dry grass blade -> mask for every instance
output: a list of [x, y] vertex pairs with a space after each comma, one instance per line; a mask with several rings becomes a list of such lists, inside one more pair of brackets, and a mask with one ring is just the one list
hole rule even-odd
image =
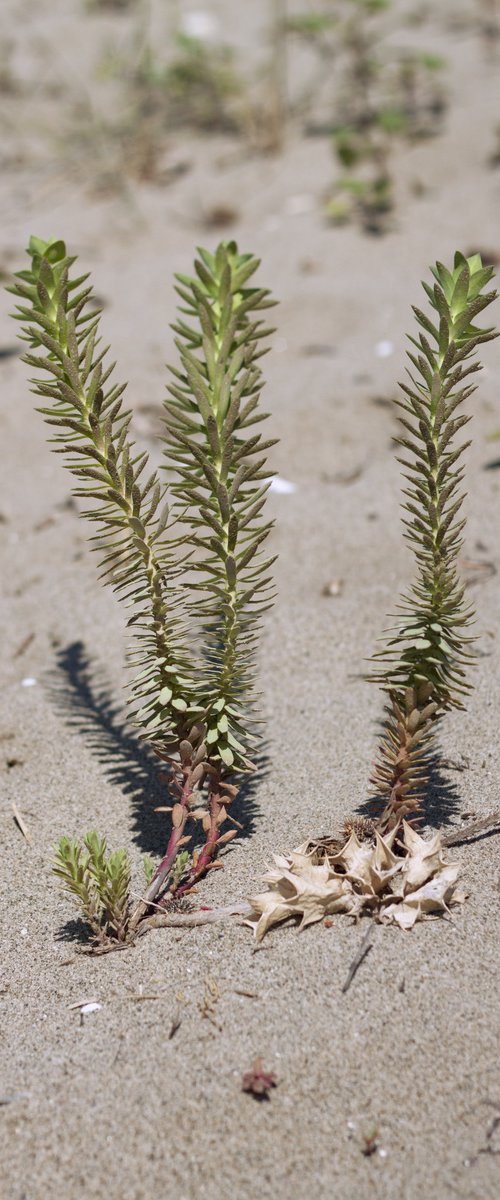
[[215, 909], [197, 911], [189, 913], [173, 913], [155, 914], [142, 922], [139, 932], [144, 934], [149, 928], [170, 927], [188, 928], [218, 922], [235, 916], [248, 919], [252, 912], [252, 906], [246, 902], [241, 902], [235, 904]]
[[12, 808], [14, 820], [24, 838], [29, 845], [32, 845], [32, 837], [20, 812], [15, 802], [12, 802]]
[[500, 833], [500, 810], [497, 811], [484, 818], [447, 835], [442, 836], [442, 844], [447, 847], [460, 844], [463, 842], [487, 832], [494, 833]]
[[172, 1040], [176, 1033], [180, 1027], [182, 1020], [181, 1016], [177, 1013], [173, 1018], [170, 1027], [168, 1035], [168, 1040]]
[[100, 1003], [99, 998], [90, 996], [92, 997], [85, 997], [75, 1002], [73, 1002], [67, 1006], [69, 1010], [77, 1010], [82, 1008], [87, 1005]]

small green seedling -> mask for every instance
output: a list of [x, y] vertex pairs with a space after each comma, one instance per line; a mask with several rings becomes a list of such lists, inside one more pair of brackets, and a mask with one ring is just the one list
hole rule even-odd
[[95, 936], [124, 941], [154, 904], [189, 890], [213, 865], [219, 849], [237, 835], [228, 810], [238, 791], [237, 780], [255, 769], [250, 754], [256, 738], [253, 711], [254, 662], [261, 618], [272, 602], [271, 563], [263, 548], [272, 526], [263, 513], [270, 477], [265, 453], [275, 442], [262, 439], [259, 400], [262, 378], [258, 363], [267, 334], [260, 314], [273, 303], [267, 290], [248, 286], [259, 262], [251, 254], [239, 254], [235, 243], [221, 243], [214, 255], [201, 249], [193, 277], [177, 276], [181, 315], [174, 327], [180, 364], [172, 369], [164, 413], [165, 482], [157, 471], [148, 471], [148, 455], [137, 450], [130, 438], [131, 413], [121, 405], [124, 386], [111, 383], [112, 369], [99, 342], [99, 320], [85, 276], [76, 277], [63, 241], [30, 240], [30, 267], [16, 276], [11, 290], [19, 300], [15, 313], [30, 349], [24, 360], [36, 371], [32, 389], [42, 402], [40, 410], [53, 431], [54, 447], [78, 482], [74, 493], [85, 505], [83, 514], [98, 524], [92, 543], [100, 558], [101, 577], [129, 608], [134, 675], [131, 690], [135, 719], [143, 737], [170, 770], [171, 830], [165, 855], [149, 876], [143, 899], [131, 914], [127, 901], [129, 866], [123, 851], [107, 857], [105, 841], [90, 833], [81, 847], [63, 837], [57, 850], [56, 872], [76, 898]]
[[338, 6], [337, 19], [330, 37], [327, 26], [320, 22], [313, 39], [311, 26], [292, 25], [292, 29], [316, 46], [319, 56], [317, 80], [322, 78], [321, 66], [329, 65], [329, 78], [335, 82], [330, 129], [334, 154], [343, 172], [336, 180], [325, 207], [325, 216], [336, 225], [354, 219], [366, 233], [383, 234], [389, 228], [396, 202], [392, 156], [396, 139], [410, 141], [437, 134], [446, 108], [446, 97], [439, 77], [446, 63], [435, 55], [398, 48], [392, 41], [393, 25], [387, 18], [390, 3], [352, 2], [346, 0]]
[[405, 537], [416, 560], [416, 576], [410, 591], [401, 598], [396, 626], [386, 636], [384, 647], [375, 655], [376, 668], [372, 676], [387, 695], [387, 720], [372, 781], [384, 806], [378, 824], [387, 831], [402, 819], [421, 814], [432, 756], [436, 724], [449, 708], [461, 708], [469, 687], [465, 672], [472, 658], [469, 629], [474, 613], [465, 598], [457, 567], [465, 521], [460, 512], [464, 500], [462, 455], [469, 444], [457, 438], [471, 418], [462, 408], [476, 387], [468, 381], [480, 370], [480, 363], [472, 357], [478, 346], [497, 336], [494, 329], [476, 326], [476, 318], [496, 298], [496, 291], [485, 291], [494, 269], [483, 266], [479, 253], [468, 259], [457, 252], [451, 271], [439, 262], [433, 270], [434, 284], [423, 284], [435, 317], [413, 308], [419, 328], [418, 336], [409, 338], [416, 350], [408, 354], [411, 366], [398, 403], [402, 431], [398, 441], [406, 486], [403, 491]]
[[79, 908], [97, 943], [102, 945], [110, 941], [123, 941], [126, 936], [129, 917], [129, 894], [131, 870], [130, 860], [125, 850], [120, 850], [108, 854], [106, 839], [100, 837], [96, 831], [91, 831], [84, 837], [82, 845], [65, 837], [61, 838], [57, 848], [53, 871], [62, 881], [64, 889], [76, 897]]

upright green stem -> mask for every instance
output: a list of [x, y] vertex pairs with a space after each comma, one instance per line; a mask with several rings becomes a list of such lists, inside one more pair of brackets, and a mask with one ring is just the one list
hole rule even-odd
[[398, 442], [408, 457], [400, 458], [408, 486], [404, 490], [405, 536], [414, 554], [417, 567], [416, 578], [409, 593], [402, 598], [397, 627], [388, 635], [384, 649], [374, 656], [377, 667], [372, 676], [388, 695], [387, 720], [372, 781], [385, 804], [379, 822], [387, 829], [403, 816], [418, 815], [424, 798], [432, 756], [432, 741], [435, 724], [450, 706], [461, 707], [469, 687], [464, 672], [471, 659], [468, 629], [474, 613], [466, 602], [457, 567], [465, 521], [458, 516], [465, 495], [457, 493], [465, 472], [458, 462], [468, 443], [454, 444], [457, 433], [471, 420], [468, 414], [457, 415], [457, 410], [476, 389], [463, 380], [480, 369], [478, 362], [468, 362], [477, 345], [495, 337], [494, 330], [475, 327], [473, 320], [494, 298], [496, 293], [481, 294], [493, 271], [482, 267], [480, 255], [467, 260], [457, 253], [452, 272], [437, 263], [434, 286], [423, 285], [439, 321], [435, 325], [420, 309], [413, 309], [421, 330], [418, 337], [410, 339], [418, 351], [408, 355], [416, 376], [409, 371], [409, 383], [402, 384], [403, 398], [398, 403], [403, 433]]

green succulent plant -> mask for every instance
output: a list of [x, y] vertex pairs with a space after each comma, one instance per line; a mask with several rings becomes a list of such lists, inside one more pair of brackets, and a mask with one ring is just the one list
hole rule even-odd
[[476, 318], [495, 299], [496, 291], [485, 291], [494, 271], [483, 265], [479, 254], [467, 259], [457, 252], [451, 271], [438, 262], [433, 270], [434, 284], [423, 283], [433, 313], [413, 309], [420, 331], [410, 339], [415, 350], [408, 354], [411, 366], [399, 400], [401, 434], [398, 440], [406, 485], [403, 490], [405, 538], [415, 557], [416, 575], [410, 590], [401, 598], [396, 624], [386, 635], [383, 646], [374, 657], [375, 669], [370, 677], [380, 684], [387, 697], [386, 723], [372, 782], [383, 805], [379, 823], [389, 829], [403, 817], [419, 815], [425, 796], [436, 724], [450, 707], [461, 708], [470, 685], [465, 672], [473, 657], [469, 630], [474, 614], [459, 576], [458, 563], [465, 521], [460, 512], [464, 500], [462, 455], [469, 444], [458, 437], [471, 418], [462, 408], [476, 388], [470, 380], [481, 367], [473, 356], [477, 347], [497, 336], [495, 329], [477, 326]]
[[[98, 524], [91, 544], [98, 554], [102, 578], [131, 611], [133, 681], [130, 687], [135, 721], [144, 737], [170, 769], [171, 831], [166, 852], [130, 922], [134, 926], [162, 889], [185, 891], [209, 869], [220, 846], [235, 836], [235, 828], [223, 830], [239, 776], [255, 770], [250, 756], [255, 740], [253, 697], [256, 646], [261, 619], [272, 600], [271, 558], [263, 547], [272, 525], [262, 513], [271, 477], [265, 454], [274, 441], [263, 439], [258, 426], [265, 416], [260, 409], [262, 342], [269, 333], [260, 316], [273, 302], [267, 289], [248, 286], [259, 262], [251, 254], [239, 254], [235, 243], [221, 243], [213, 255], [201, 249], [193, 277], [177, 277], [181, 316], [174, 327], [181, 364], [172, 368], [164, 415], [165, 480], [161, 472], [148, 470], [148, 455], [137, 450], [130, 437], [131, 414], [121, 403], [124, 386], [111, 382], [112, 370], [99, 338], [99, 317], [86, 276], [75, 276], [64, 242], [30, 239], [30, 267], [16, 276], [11, 290], [18, 299], [15, 313], [29, 348], [24, 360], [34, 369], [33, 390], [43, 403], [39, 410], [53, 430], [53, 445], [79, 483], [73, 492], [86, 505], [82, 514]], [[82, 887], [82, 860], [66, 839], [58, 851], [68, 873], [73, 862], [77, 886]], [[204, 837], [187, 862], [184, 848], [201, 827]]]
[[106, 839], [94, 831], [88, 831], [81, 844], [66, 837], [61, 838], [56, 848], [53, 869], [57, 877], [61, 880], [63, 889], [75, 897], [78, 905], [96, 940], [101, 944], [110, 940], [119, 942], [125, 940], [129, 919], [129, 896], [131, 865], [127, 852], [122, 849], [108, 854]]

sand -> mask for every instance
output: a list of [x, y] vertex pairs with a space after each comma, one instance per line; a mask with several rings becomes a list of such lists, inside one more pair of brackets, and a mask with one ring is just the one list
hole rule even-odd
[[[234, 924], [188, 931], [158, 930], [127, 951], [96, 959], [83, 956], [71, 930], [73, 911], [49, 873], [50, 848], [58, 837], [96, 827], [132, 852], [138, 889], [141, 852], [161, 853], [166, 819], [151, 811], [163, 796], [124, 719], [123, 614], [95, 580], [95, 569], [60, 461], [45, 446], [45, 431], [28, 394], [25, 368], [14, 354], [1, 358], [2, 657], [0, 733], [3, 945], [0, 1116], [4, 1200], [142, 1200], [150, 1196], [191, 1200], [358, 1196], [358, 1200], [493, 1199], [498, 1196], [498, 1034], [498, 837], [455, 849], [469, 898], [456, 920], [422, 923], [410, 934], [378, 926], [371, 950], [346, 995], [340, 990], [365, 928], [345, 919], [298, 934], [291, 926], [272, 933], [255, 952], [250, 931]], [[269, 856], [334, 828], [365, 799], [381, 707], [377, 691], [359, 676], [411, 567], [398, 527], [399, 475], [391, 440], [396, 424], [389, 401], [402, 374], [411, 303], [421, 302], [419, 282], [436, 257], [448, 262], [456, 247], [498, 252], [499, 176], [487, 166], [496, 122], [498, 64], [489, 62], [466, 3], [463, 22], [450, 30], [448, 4], [428, 28], [449, 61], [450, 110], [441, 137], [401, 151], [396, 158], [398, 204], [392, 229], [380, 239], [325, 225], [319, 204], [335, 170], [327, 141], [291, 134], [281, 157], [245, 156], [235, 140], [186, 134], [172, 139], [168, 154], [192, 165], [169, 186], [133, 182], [117, 193], [99, 195], [50, 148], [44, 123], [64, 122], [77, 45], [76, 86], [84, 77], [93, 41], [126, 29], [128, 17], [90, 17], [81, 6], [40, 0], [36, 15], [20, 0], [5, 6], [18, 69], [28, 88], [49, 38], [54, 39], [36, 90], [6, 97], [0, 194], [0, 261], [6, 270], [19, 267], [29, 233], [63, 236], [88, 270], [105, 305], [103, 326], [128, 386], [138, 440], [155, 456], [154, 429], [164, 385], [163, 362], [172, 358], [173, 271], [189, 269], [195, 243], [215, 244], [203, 221], [209, 204], [230, 202], [239, 215], [228, 234], [263, 258], [259, 279], [281, 298], [272, 350], [266, 361], [266, 398], [279, 441], [272, 463], [296, 492], [270, 496], [278, 598], [264, 629], [259, 668], [267, 763], [246, 802], [246, 830], [202, 888], [207, 903], [230, 902], [253, 893]], [[480, 655], [467, 713], [448, 717], [441, 734], [456, 798], [432, 818], [450, 828], [466, 813], [486, 814], [498, 805], [499, 483], [497, 446], [487, 440], [499, 427], [500, 343], [486, 347], [468, 458], [467, 545]], [[241, 1077], [258, 1055], [279, 1082], [267, 1104], [241, 1092]], [[9, 350], [16, 342], [7, 297], [2, 294], [0, 346]], [[258, 38], [265, 6], [256, 4], [248, 18], [249, 36]], [[28, 845], [12, 818], [16, 803], [33, 840]], [[365, 1157], [363, 1138], [376, 1126], [377, 1151]], [[76, 1002], [96, 1001], [103, 1007], [81, 1019]], [[325, 597], [324, 584], [342, 579], [340, 595]], [[414, 196], [413, 180], [425, 182], [425, 195]], [[390, 355], [378, 357], [379, 343], [390, 343]], [[234, 19], [233, 6], [211, 6]], [[48, 76], [61, 90], [47, 95]]]

